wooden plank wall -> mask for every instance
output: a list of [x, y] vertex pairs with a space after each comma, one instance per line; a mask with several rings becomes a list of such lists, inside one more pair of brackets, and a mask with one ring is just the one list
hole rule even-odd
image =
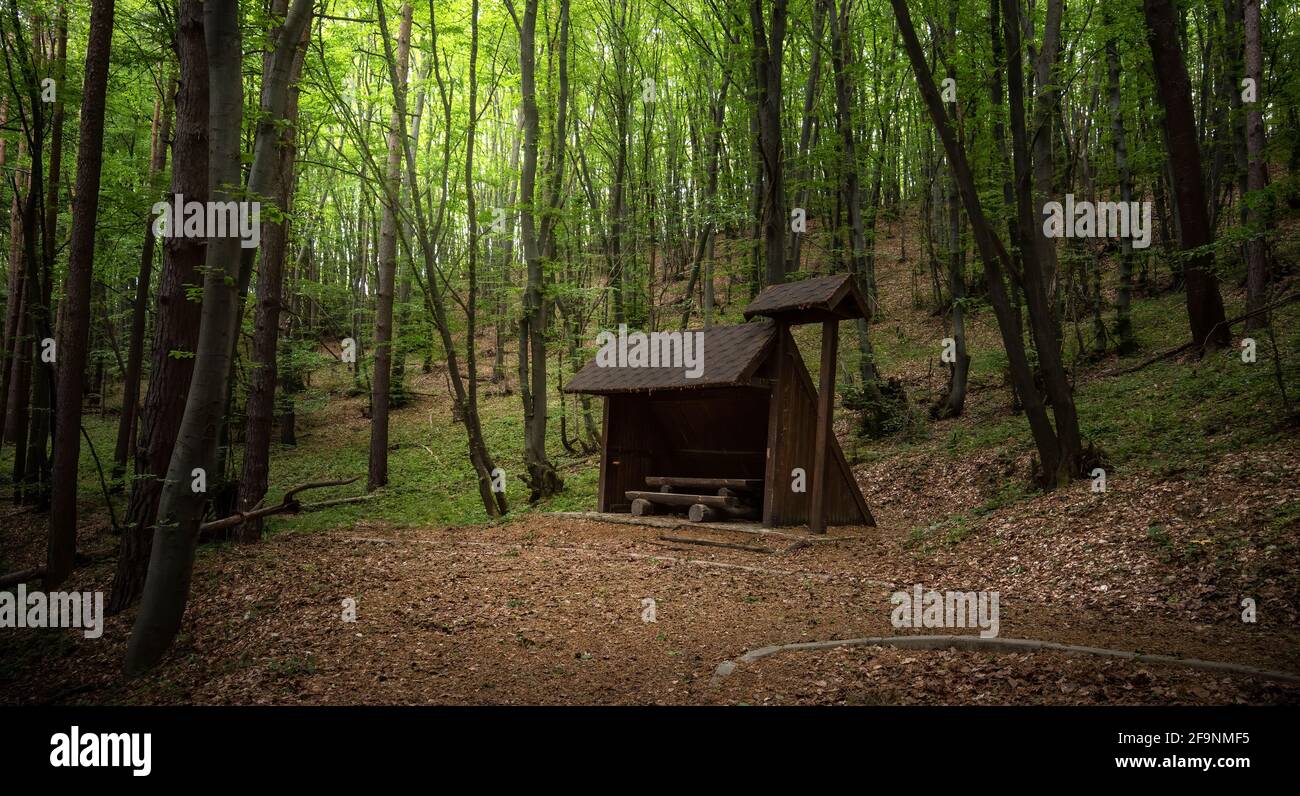
[[624, 492], [646, 489], [646, 476], [763, 478], [767, 447], [768, 392], [764, 389], [737, 387], [731, 388], [681, 390], [611, 395], [606, 398], [604, 435], [598, 505], [601, 512], [621, 512], [631, 509]]
[[[816, 390], [788, 327], [779, 330], [776, 351], [776, 369], [773, 399], [769, 409], [769, 449], [766, 476], [763, 524], [772, 527], [806, 524], [809, 518], [817, 416]], [[851, 525], [874, 524], [869, 516], [864, 515], [855, 493], [858, 489], [837, 442], [832, 435], [826, 499], [826, 518], [828, 525]], [[805, 492], [793, 492], [792, 470], [802, 467], [805, 473]]]

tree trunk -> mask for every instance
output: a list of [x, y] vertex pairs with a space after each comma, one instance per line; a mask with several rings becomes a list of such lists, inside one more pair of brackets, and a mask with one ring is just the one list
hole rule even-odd
[[64, 397], [58, 404], [52, 474], [52, 495], [45, 585], [52, 589], [59, 586], [72, 570], [76, 551], [77, 493], [83, 378], [88, 353], [94, 249], [103, 149], [105, 104], [115, 0], [95, 0], [92, 4], [81, 109], [77, 168], [62, 333], [59, 350], [58, 394]]
[[[703, 322], [706, 329], [711, 327], [712, 319], [713, 290], [711, 262], [713, 258], [713, 244], [716, 234], [717, 201], [720, 161], [725, 120], [726, 102], [731, 80], [733, 64], [729, 58], [721, 79], [721, 84], [710, 110], [711, 125], [703, 203], [705, 217], [699, 228], [694, 253], [694, 264], [686, 292], [686, 304], [681, 323], [683, 330], [688, 326], [691, 312], [691, 304], [697, 280], [703, 277]], [[795, 252], [798, 247], [796, 235]]]
[[[50, 497], [50, 461], [48, 445], [52, 433], [56, 399], [57, 361], [45, 361], [45, 341], [54, 339], [51, 306], [56, 250], [59, 186], [62, 167], [63, 127], [65, 112], [63, 93], [67, 34], [66, 7], [60, 7], [52, 64], [35, 62], [39, 69], [53, 71], [56, 88], [50, 133], [50, 158], [48, 176], [43, 172], [41, 141], [45, 135], [44, 117], [37, 101], [35, 76], [29, 74], [32, 124], [23, 119], [24, 132], [28, 134], [32, 179], [28, 195], [28, 205], [23, 217], [23, 248], [27, 275], [24, 304], [27, 315], [26, 321], [28, 353], [24, 380], [26, 407], [26, 433], [15, 456], [15, 496], [18, 502], [44, 510], [48, 508]], [[40, 58], [39, 42], [32, 41], [33, 60]], [[25, 48], [21, 39], [17, 42], [20, 53]], [[80, 390], [70, 400], [81, 400]], [[24, 63], [22, 67], [25, 74], [29, 65]]]
[[[890, 0], [921, 95], [945, 150], [971, 224], [972, 233], [984, 264], [990, 302], [995, 312], [1010, 364], [1014, 383], [1021, 397], [1044, 471], [1044, 486], [1053, 486], [1060, 461], [1060, 454], [1057, 439], [1036, 386], [1026, 353], [1021, 329], [1011, 305], [1002, 271], [1011, 265], [1010, 257], [985, 216], [969, 163], [948, 119], [917, 38], [905, 0]], [[1017, 72], [1015, 80], [1023, 77]]]
[[[1109, 11], [1105, 11], [1103, 25], [1109, 34], [1105, 45], [1111, 118], [1112, 144], [1117, 168], [1121, 202], [1126, 206], [1132, 201], [1133, 187], [1128, 163], [1127, 142], [1123, 119], [1118, 38], [1116, 34], [1110, 32], [1114, 21]], [[1119, 281], [1116, 305], [1116, 318], [1114, 330], [1117, 352], [1122, 355], [1131, 354], [1136, 348], [1130, 313], [1133, 278], [1133, 248], [1130, 238], [1121, 238], [1120, 243], [1121, 251]]]
[[[568, 93], [568, 65], [569, 1], [561, 0], [559, 51], [559, 91], [550, 176], [544, 191], [543, 212], [539, 233], [535, 210], [539, 128], [535, 73], [535, 31], [538, 0], [527, 0], [520, 30], [520, 65], [523, 118], [523, 155], [520, 192], [522, 201], [521, 229], [527, 277], [520, 328], [520, 389], [524, 412], [525, 434], [524, 459], [531, 503], [549, 497], [564, 486], [545, 450], [548, 404], [545, 341], [546, 307], [543, 295], [544, 261], [553, 257], [555, 220], [562, 201], [561, 190], [564, 166]], [[467, 172], [467, 189], [473, 189]]]
[[[814, 3], [811, 36], [809, 43], [811, 51], [808, 76], [806, 81], [798, 149], [797, 172], [794, 183], [800, 186], [799, 206], [807, 210], [810, 190], [811, 169], [808, 162], [813, 124], [817, 115], [815, 111], [820, 76], [823, 32], [827, 16], [832, 14], [832, 24], [835, 24], [832, 12], [823, 1]], [[804, 233], [792, 229], [787, 260], [789, 267], [796, 271], [802, 270], [801, 246]]]
[[[967, 392], [970, 357], [967, 351], [963, 300], [967, 297], [964, 269], [964, 247], [959, 213], [960, 198], [954, 181], [948, 192], [948, 205], [950, 236], [948, 265], [949, 303], [952, 323], [955, 359], [949, 366], [949, 382], [947, 394], [934, 409], [934, 416], [939, 419], [957, 417], [962, 413]], [[949, 43], [955, 39], [957, 3], [953, 0], [949, 17]], [[1000, 68], [994, 78], [998, 84], [991, 101], [1000, 104]], [[947, 105], [950, 118], [959, 118], [956, 98]], [[956, 70], [950, 57], [949, 62], [948, 77], [956, 81]], [[996, 43], [999, 32], [996, 28], [992, 31], [995, 41], [994, 54], [1001, 53]], [[997, 13], [996, 1], [992, 16], [996, 19]]]
[[[12, 396], [14, 379], [19, 372], [19, 358], [24, 351], [23, 331], [25, 283], [26, 275], [23, 260], [22, 234], [23, 230], [22, 219], [23, 207], [22, 192], [28, 189], [30, 181], [23, 169], [15, 168], [13, 183], [14, 193], [11, 202], [10, 234], [8, 257], [7, 302], [3, 349], [0, 353], [0, 363], [4, 368], [0, 385], [0, 445], [16, 437], [16, 396]], [[21, 162], [25, 153], [25, 139], [19, 138], [17, 161]]]
[[[128, 358], [124, 376], [123, 402], [114, 455], [113, 481], [121, 479], [125, 473], [137, 427], [139, 392], [150, 286], [156, 242], [152, 218], [146, 218], [140, 266], [137, 276], [128, 349]], [[166, 166], [172, 111], [171, 96], [156, 98], [149, 177], [150, 186]], [[167, 94], [171, 87], [171, 80], [164, 82], [163, 93]]]
[[[861, 193], [858, 175], [858, 161], [851, 105], [852, 90], [847, 72], [849, 52], [849, 1], [842, 0], [837, 13], [833, 4], [828, 0], [826, 13], [831, 17], [832, 45], [832, 69], [834, 77], [836, 104], [836, 129], [840, 139], [839, 154], [839, 168], [840, 190], [849, 217], [850, 233], [850, 270], [859, 287], [866, 295], [867, 272], [867, 242], [863, 219]], [[860, 370], [864, 387], [872, 398], [878, 398], [878, 377], [869, 341], [866, 320], [859, 320]]]
[[[1060, 92], [1056, 85], [1056, 68], [1060, 50], [1061, 28], [1064, 0], [1048, 0], [1044, 23], [1042, 47], [1035, 64], [1034, 133], [1032, 141], [1034, 188], [1037, 194], [1038, 217], [1040, 224], [1043, 219], [1041, 212], [1046, 203], [1056, 198], [1056, 168], [1054, 138], [1054, 121], [1057, 117], [1056, 107], [1060, 101]], [[1055, 297], [1059, 296], [1056, 241], [1044, 235], [1037, 235], [1032, 239], [1037, 242], [1044, 285], [1054, 308], [1057, 303]]]
[[[274, 18], [284, 14], [284, 23], [274, 29], [272, 50], [263, 56], [263, 73], [251, 163], [247, 171], [245, 196], [258, 201], [272, 195], [279, 162], [280, 126], [284, 123], [291, 71], [300, 38], [312, 12], [314, 0], [283, 0], [274, 0], [270, 9]], [[215, 473], [221, 484], [213, 499], [223, 515], [234, 511], [238, 503], [238, 482], [225, 482], [227, 459], [233, 446], [229, 428], [234, 402], [233, 390], [237, 380], [236, 367], [239, 361], [239, 334], [231, 338], [230, 371], [226, 380], [227, 392], [218, 432], [218, 463]], [[246, 300], [259, 247], [240, 247], [237, 281], [237, 318], [242, 322]]]
[[[240, 480], [239, 509], [244, 512], [253, 509], [265, 496], [268, 485], [271, 431], [278, 375], [277, 356], [282, 298], [283, 271], [289, 231], [288, 217], [292, 209], [298, 92], [296, 83], [301, 73], [310, 31], [310, 6], [297, 45], [286, 88], [288, 99], [284, 111], [286, 124], [277, 130], [279, 162], [275, 166], [272, 195], [280, 211], [279, 217], [263, 224], [252, 352], [249, 368], [249, 389], [246, 405], [245, 448]], [[255, 542], [261, 539], [263, 521], [258, 517], [236, 526], [231, 535], [239, 542]], [[282, 29], [279, 36], [287, 35]]]
[[[425, 271], [427, 294], [447, 360], [448, 375], [452, 385], [458, 419], [465, 424], [471, 463], [476, 472], [480, 496], [487, 514], [492, 517], [504, 515], [509, 510], [504, 492], [494, 492], [492, 488], [494, 464], [483, 437], [476, 401], [476, 393], [467, 388], [459, 367], [457, 350], [453, 340], [442, 293], [437, 288], [438, 273], [433, 242], [438, 236], [430, 234], [430, 227], [424, 211], [422, 191], [412, 191], [417, 233]], [[376, 8], [393, 87], [401, 84], [396, 75], [396, 60], [392, 56], [385, 11], [381, 2]], [[444, 123], [443, 162], [448, 163], [451, 144], [451, 106], [444, 89], [440, 88], [444, 95]], [[403, 140], [402, 145], [408, 182], [418, 186], [414, 153], [408, 142]], [[430, 37], [436, 75], [441, 87], [443, 79], [438, 67], [436, 14], [431, 18]], [[405, 96], [403, 91], [394, 91], [394, 100], [399, 115], [405, 117]], [[477, 4], [475, 0], [471, 23], [472, 39], [477, 42]], [[446, 205], [446, 181], [436, 224], [441, 228], [443, 211]], [[469, 363], [473, 363], [473, 333], [468, 335]], [[471, 367], [470, 380], [477, 378]], [[472, 331], [473, 324], [471, 311], [469, 327]]]
[[[202, 306], [189, 298], [189, 286], [200, 283], [206, 243], [201, 239], [171, 236], [163, 241], [163, 259], [148, 389], [139, 422], [139, 442], [128, 510], [107, 611], [117, 614], [141, 595], [150, 558], [158, 503], [180, 425], [193, 372]], [[179, 66], [171, 188], [167, 201], [178, 195], [201, 204], [208, 200], [209, 78], [202, 0], [179, 0], [175, 37]]]
[[[201, 326], [193, 378], [160, 501], [145, 590], [128, 644], [124, 668], [129, 675], [139, 674], [158, 663], [179, 631], [187, 600], [196, 544], [207, 493], [194, 487], [196, 477], [216, 475], [218, 430], [225, 404], [233, 338], [236, 332], [240, 240], [234, 236], [207, 239]], [[243, 112], [241, 38], [237, 0], [204, 0], [203, 9], [210, 78], [210, 134], [209, 193], [213, 201], [236, 201], [241, 183], [240, 135]]]
[[1082, 452], [1082, 444], [1071, 387], [1061, 357], [1059, 319], [1054, 310], [1048, 278], [1039, 256], [1047, 247], [1043, 226], [1036, 221], [1030, 184], [1030, 160], [1025, 121], [1024, 92], [1018, 0], [1003, 0], [1008, 92], [1016, 189], [1018, 225], [1022, 242], [1037, 242], [1037, 246], [1027, 246], [1022, 253], [1021, 281], [1028, 309], [1030, 327], [1038, 354], [1039, 368], [1052, 409], [1058, 448], [1054, 458], [1042, 460], [1045, 484], [1060, 484], [1079, 472]]
[[[1259, 310], [1267, 303], [1269, 267], [1264, 241], [1260, 236], [1268, 229], [1271, 216], [1266, 206], [1250, 205], [1248, 220], [1252, 236], [1247, 245], [1247, 313], [1257, 313], [1246, 318], [1245, 327], [1248, 332], [1268, 325], [1268, 316]], [[1246, 108], [1247, 189], [1257, 203], [1270, 201], [1261, 194], [1268, 185], [1267, 164], [1265, 150], [1265, 128], [1261, 108], [1262, 100], [1258, 98]], [[1260, 7], [1260, 0], [1244, 0], [1246, 76], [1254, 81], [1257, 91], [1262, 92], [1263, 88]]]
[[1192, 342], [1203, 349], [1226, 346], [1231, 340], [1217, 280], [1213, 271], [1214, 253], [1208, 249], [1215, 238], [1209, 222], [1203, 187], [1201, 163], [1189, 80], [1178, 37], [1178, 15], [1172, 0], [1142, 0], [1148, 31], [1148, 42], [1152, 52], [1158, 95], [1165, 111], [1163, 128], [1179, 222], [1180, 247], [1184, 252], [1199, 251], [1185, 259], [1182, 271]]
[[[392, 321], [397, 249], [397, 202], [400, 201], [402, 141], [405, 131], [405, 121], [395, 105], [390, 118], [387, 146], [385, 205], [380, 229], [374, 348], [374, 372], [371, 388], [371, 430], [367, 490], [372, 491], [388, 483], [388, 429], [392, 360]], [[409, 57], [409, 46], [412, 12], [410, 3], [403, 4], [398, 36], [395, 93], [405, 94]], [[472, 127], [466, 138], [470, 149], [467, 159], [472, 160]], [[473, 212], [473, 200], [471, 195], [469, 211]], [[411, 191], [417, 190], [416, 184], [412, 182]]]
[[764, 173], [764, 187], [761, 222], [765, 282], [769, 285], [783, 283], [787, 272], [785, 238], [790, 221], [786, 207], [781, 116], [782, 108], [782, 70], [784, 42], [787, 24], [788, 0], [773, 0], [770, 21], [764, 19], [762, 0], [750, 0], [750, 8], [758, 98], [759, 141]]

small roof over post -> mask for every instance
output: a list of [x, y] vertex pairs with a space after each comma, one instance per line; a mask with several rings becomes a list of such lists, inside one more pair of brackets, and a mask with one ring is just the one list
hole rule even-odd
[[840, 274], [769, 286], [760, 293], [743, 312], [747, 319], [757, 315], [767, 316], [783, 327], [794, 324], [822, 323], [820, 382], [816, 395], [817, 411], [811, 489], [811, 503], [808, 515], [809, 529], [816, 534], [826, 531], [828, 483], [832, 477], [833, 453], [838, 450], [832, 428], [838, 341], [838, 323], [844, 320], [871, 317], [869, 309], [851, 274]]
[[841, 274], [831, 276], [811, 278], [767, 287], [745, 309], [744, 316], [747, 320], [760, 315], [788, 324], [800, 324], [872, 317], [867, 304], [852, 275]]

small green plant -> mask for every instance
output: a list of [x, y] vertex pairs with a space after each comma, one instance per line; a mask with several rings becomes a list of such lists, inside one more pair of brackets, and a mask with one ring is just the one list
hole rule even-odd
[[1155, 544], [1162, 553], [1167, 557], [1172, 556], [1174, 549], [1172, 541], [1166, 528], [1162, 525], [1150, 525], [1147, 530], [1147, 536], [1150, 541]]

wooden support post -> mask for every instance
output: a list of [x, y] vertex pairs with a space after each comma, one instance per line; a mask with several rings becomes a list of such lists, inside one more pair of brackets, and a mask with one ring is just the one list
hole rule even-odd
[[818, 398], [818, 411], [812, 479], [812, 490], [809, 523], [810, 530], [815, 533], [824, 533], [826, 529], [825, 509], [827, 486], [830, 464], [830, 454], [837, 356], [838, 334], [838, 320], [823, 321], [821, 346], [820, 383]]
[[787, 494], [780, 491], [788, 488], [789, 473], [780, 473], [777, 469], [781, 448], [778, 442], [782, 422], [781, 411], [783, 404], [782, 397], [790, 385], [789, 380], [792, 376], [785, 348], [785, 341], [789, 337], [788, 324], [778, 319], [777, 323], [775, 344], [772, 359], [775, 366], [775, 383], [769, 396], [769, 412], [766, 442], [766, 458], [763, 491], [762, 526], [773, 527], [778, 519], [778, 493], [783, 499]]
[[688, 517], [690, 521], [698, 523], [702, 522], [715, 521], [720, 519], [724, 516], [721, 511], [702, 504], [692, 504], [688, 511]]

